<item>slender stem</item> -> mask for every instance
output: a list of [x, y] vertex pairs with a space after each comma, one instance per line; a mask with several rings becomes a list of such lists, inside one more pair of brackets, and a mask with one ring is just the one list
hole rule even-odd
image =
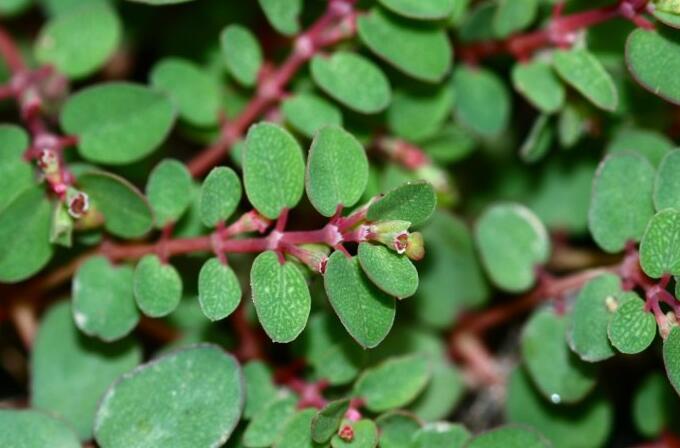
[[20, 51], [7, 31], [0, 25], [0, 55], [5, 61], [8, 67], [13, 74], [15, 74], [25, 69], [25, 65]]

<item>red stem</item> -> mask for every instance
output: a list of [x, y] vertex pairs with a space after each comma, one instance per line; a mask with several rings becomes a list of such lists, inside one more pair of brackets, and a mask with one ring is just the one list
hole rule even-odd
[[4, 28], [0, 26], [0, 54], [5, 61], [12, 74], [15, 74], [25, 69], [25, 65], [21, 54], [18, 48], [9, 34]]

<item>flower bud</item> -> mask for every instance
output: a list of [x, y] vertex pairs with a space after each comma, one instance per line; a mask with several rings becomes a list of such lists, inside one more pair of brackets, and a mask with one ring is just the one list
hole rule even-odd
[[81, 191], [77, 190], [73, 188], [68, 188], [66, 195], [66, 203], [68, 208], [68, 212], [73, 218], [78, 219], [82, 217], [88, 211], [90, 207], [89, 198], [87, 194]]
[[408, 241], [408, 228], [410, 227], [411, 223], [407, 221], [397, 220], [378, 222], [369, 226], [366, 239], [377, 241], [394, 250], [401, 254], [405, 252]]
[[415, 260], [421, 260], [424, 256], [425, 252], [423, 235], [419, 232], [414, 232], [409, 234], [406, 247], [406, 254], [410, 259]]

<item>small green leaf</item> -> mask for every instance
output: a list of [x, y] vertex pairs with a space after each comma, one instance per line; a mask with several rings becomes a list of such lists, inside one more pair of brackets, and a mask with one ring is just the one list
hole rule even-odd
[[667, 379], [662, 373], [655, 371], [648, 374], [642, 381], [635, 392], [633, 399], [632, 417], [638, 431], [647, 438], [654, 438], [660, 435], [665, 428], [677, 427], [680, 408], [677, 397]]
[[421, 424], [414, 415], [404, 411], [392, 411], [378, 417], [375, 421], [378, 427], [380, 439], [379, 443], [381, 448], [412, 448], [411, 441], [414, 435], [420, 428]]
[[588, 132], [588, 118], [582, 107], [578, 107], [571, 103], [566, 103], [559, 114], [557, 128], [560, 145], [565, 148], [571, 148]]
[[588, 226], [596, 243], [607, 252], [614, 253], [621, 251], [628, 241], [639, 241], [649, 220], [654, 212], [652, 197], [654, 178], [654, 169], [646, 159], [636, 154], [628, 153], [607, 156], [600, 164], [594, 180], [588, 219]]
[[358, 34], [363, 43], [374, 53], [399, 70], [412, 77], [425, 82], [438, 83], [449, 71], [452, 60], [453, 50], [447, 37], [445, 30], [435, 25], [417, 23], [394, 15], [380, 8], [373, 8], [370, 13], [360, 16], [357, 21]]
[[551, 124], [550, 117], [544, 114], [537, 117], [522, 145], [519, 153], [522, 160], [528, 163], [533, 163], [543, 158], [549, 150], [552, 144], [554, 136], [554, 129]]
[[412, 296], [416, 291], [418, 287], [418, 274], [417, 270], [411, 261], [404, 255], [400, 255], [384, 246], [365, 242], [359, 245], [358, 256], [362, 269], [374, 284], [387, 293], [401, 299]]
[[[547, 63], [540, 61], [533, 61], [525, 63], [519, 63], [514, 66], [512, 70], [512, 81], [515, 88], [522, 95], [535, 107], [545, 113], [554, 113], [561, 109], [564, 103], [566, 94], [563, 85], [554, 73], [552, 67]], [[512, 3], [512, 1], [506, 1], [506, 3]]]
[[233, 357], [217, 346], [199, 345], [162, 356], [124, 375], [112, 385], [103, 397], [97, 413], [94, 430], [97, 443], [103, 448], [144, 447], [190, 448], [201, 446], [219, 446], [229, 439], [240, 418], [244, 400], [243, 380], [240, 366]]
[[[453, 85], [457, 95], [455, 107], [455, 115], [462, 124], [474, 132], [484, 137], [493, 137], [498, 135], [506, 129], [511, 114], [511, 99], [505, 86], [494, 72], [479, 67], [475, 68], [463, 66], [455, 70], [453, 76]], [[493, 103], [493, 107], [488, 106]]]
[[657, 213], [650, 219], [640, 244], [640, 264], [645, 273], [652, 278], [659, 278], [666, 274], [675, 275], [680, 275], [680, 211], [673, 209], [666, 209]]
[[454, 5], [458, 0], [420, 0], [416, 2], [408, 0], [380, 0], [380, 3], [385, 7], [398, 14], [410, 18], [427, 20], [447, 18], [454, 10]]
[[297, 338], [306, 326], [311, 307], [311, 298], [305, 278], [296, 264], [292, 262], [280, 263], [277, 254], [273, 251], [267, 251], [260, 254], [254, 261], [251, 269], [250, 280], [254, 303], [258, 318], [268, 336], [275, 342], [287, 343]]
[[194, 0], [127, 0], [132, 2], [148, 4], [154, 6], [172, 5], [173, 4], [185, 3]]
[[431, 184], [425, 181], [416, 181], [414, 182], [408, 182], [388, 192], [380, 199], [372, 203], [367, 212], [367, 218], [372, 221], [399, 220], [410, 222], [413, 226], [417, 226], [427, 221], [433, 213], [436, 207], [436, 196], [433, 188]]
[[519, 31], [529, 26], [534, 20], [538, 12], [539, 0], [500, 0], [493, 19], [493, 27], [497, 38], [504, 38], [515, 32]]
[[305, 409], [300, 411], [288, 420], [279, 438], [273, 446], [275, 448], [315, 448], [316, 446], [312, 439], [312, 435], [309, 428], [312, 424], [312, 420], [316, 413], [316, 409]]
[[65, 132], [78, 136], [78, 149], [81, 156], [92, 162], [115, 165], [129, 164], [146, 156], [155, 150], [166, 138], [174, 123], [175, 115], [172, 103], [162, 94], [141, 85], [121, 82], [109, 82], [86, 88], [69, 97], [61, 112], [61, 124]]
[[425, 389], [409, 407], [409, 410], [425, 421], [432, 421], [445, 418], [450, 414], [463, 397], [465, 390], [464, 380], [462, 374], [456, 369], [454, 365], [443, 356], [434, 357], [432, 364], [432, 377]]
[[273, 219], [277, 218], [283, 209], [289, 209], [294, 208], [302, 197], [304, 186], [304, 173], [305, 169], [302, 151], [299, 144], [291, 134], [279, 126], [271, 123], [260, 123], [250, 127], [247, 135], [243, 166], [245, 191], [252, 205], [262, 214], [268, 218]]
[[648, 159], [652, 166], [658, 167], [664, 156], [668, 154], [675, 146], [672, 140], [660, 132], [656, 131], [625, 126], [618, 129], [609, 142], [606, 149], [606, 153], [629, 152], [637, 153]]
[[596, 106], [607, 111], [614, 111], [618, 106], [619, 101], [617, 88], [609, 74], [595, 56], [586, 50], [582, 49], [577, 49], [566, 51], [557, 51], [554, 56], [554, 67], [561, 78], [578, 91]]
[[536, 277], [535, 268], [546, 262], [550, 254], [550, 243], [546, 229], [540, 220], [528, 209], [518, 204], [511, 203], [493, 205], [480, 217], [475, 228], [475, 239], [485, 268], [494, 283], [501, 288], [508, 291], [519, 292], [527, 290], [534, 284]]
[[384, 110], [388, 105], [391, 99], [391, 88], [388, 80], [379, 68], [368, 59], [353, 53], [340, 51], [333, 53], [330, 57], [316, 56], [311, 61], [310, 68], [313, 79], [320, 88], [330, 96], [351, 109], [364, 114], [372, 114]]
[[441, 130], [435, 135], [427, 139], [421, 143], [421, 148], [436, 162], [443, 164], [455, 162], [464, 159], [476, 149], [476, 142], [473, 136], [469, 132], [454, 124], [445, 124]]
[[627, 40], [625, 52], [626, 62], [629, 70], [637, 82], [650, 92], [674, 104], [680, 104], [680, 79], [674, 75], [680, 71], [680, 42], [674, 30], [660, 32], [639, 28], [631, 32]]
[[[32, 407], [47, 411], [69, 422], [77, 431], [80, 438], [86, 440], [92, 438], [92, 427], [97, 406], [101, 397], [111, 383], [121, 375], [135, 367], [142, 359], [141, 348], [131, 340], [125, 340], [109, 345], [82, 335], [74, 324], [69, 302], [60, 302], [49, 309], [42, 319], [32, 352], [31, 401]], [[54, 375], [57, 370], [60, 374]]]
[[459, 424], [453, 424], [446, 422], [436, 422], [427, 424], [413, 434], [412, 443], [412, 448], [462, 448], [471, 436], [468, 430], [463, 426]]
[[678, 394], [680, 394], [680, 327], [673, 327], [663, 344], [663, 358], [667, 376], [670, 382], [673, 386]]
[[222, 52], [226, 63], [227, 68], [232, 76], [241, 84], [247, 87], [251, 87], [256, 83], [258, 74], [263, 61], [262, 51], [259, 43], [257, 39], [249, 29], [237, 24], [233, 24], [224, 28], [220, 35], [220, 40]]
[[680, 150], [675, 150], [668, 153], [663, 159], [659, 165], [656, 176], [654, 188], [654, 202], [656, 209], [660, 211], [669, 208], [680, 209], [680, 178], [677, 174], [680, 170]]
[[213, 321], [220, 320], [230, 315], [238, 306], [241, 300], [242, 293], [239, 281], [234, 272], [228, 265], [222, 263], [216, 258], [211, 258], [204, 263], [200, 271], [198, 279], [198, 296], [201, 309], [206, 317]]
[[635, 354], [644, 351], [653, 341], [656, 334], [656, 321], [653, 314], [649, 311], [645, 310], [645, 302], [639, 298], [633, 298], [620, 305], [617, 309], [609, 325], [609, 338], [613, 346], [617, 348], [620, 352], [628, 354]]
[[298, 131], [307, 137], [313, 137], [317, 131], [326, 126], [342, 126], [343, 118], [341, 111], [335, 105], [316, 95], [309, 93], [300, 93], [287, 98], [283, 101], [281, 107], [281, 111], [284, 117], [289, 124]]
[[250, 419], [268, 405], [277, 395], [277, 390], [273, 382], [272, 376], [266, 364], [261, 361], [256, 360], [246, 363], [243, 367], [243, 372], [245, 380], [246, 392], [246, 400], [243, 415], [244, 419]]
[[226, 221], [233, 213], [238, 206], [242, 195], [242, 188], [238, 175], [230, 167], [217, 167], [212, 169], [202, 184], [200, 196], [200, 213], [202, 222], [209, 227], [214, 227], [220, 222]]
[[271, 23], [272, 27], [282, 34], [289, 36], [297, 33], [300, 27], [299, 22], [299, 16], [302, 12], [303, 4], [303, 0], [287, 0], [284, 2], [280, 0], [258, 0], [260, 6], [263, 10], [267, 19]]
[[22, 13], [33, 4], [33, 0], [0, 0], [0, 16], [8, 17], [12, 17]]
[[32, 167], [24, 158], [24, 153], [29, 145], [29, 138], [26, 132], [21, 128], [17, 126], [8, 124], [0, 124], [0, 147], [2, 147], [2, 151], [0, 151], [0, 212], [25, 190], [34, 184], [34, 176]]
[[378, 431], [374, 422], [367, 419], [363, 419], [355, 422], [346, 421], [343, 425], [349, 425], [353, 431], [353, 437], [351, 441], [345, 441], [336, 434], [331, 440], [331, 444], [332, 448], [375, 448], [378, 444]]
[[7, 447], [27, 448], [36, 447], [78, 448], [82, 447], [77, 436], [67, 424], [45, 413], [33, 410], [22, 410], [0, 409], [0, 427], [4, 428], [0, 433], [0, 446]]
[[151, 209], [146, 199], [134, 186], [124, 179], [113, 174], [100, 171], [88, 171], [78, 177], [78, 183], [89, 196], [93, 206], [104, 215], [105, 220], [104, 227], [113, 234], [125, 238], [133, 238], [142, 236], [150, 230], [153, 224], [153, 217]]
[[356, 382], [354, 388], [355, 393], [364, 400], [366, 408], [374, 412], [382, 412], [403, 406], [414, 400], [423, 390], [429, 381], [431, 374], [429, 359], [421, 355], [409, 355], [407, 356], [391, 358], [377, 366], [365, 371]]
[[296, 397], [287, 392], [282, 392], [279, 396], [257, 413], [246, 427], [242, 442], [245, 447], [254, 448], [261, 448], [270, 447], [279, 437], [290, 418], [295, 414], [297, 401]]
[[149, 254], [142, 258], [137, 265], [134, 272], [133, 283], [134, 295], [138, 306], [145, 315], [152, 317], [161, 317], [169, 314], [177, 308], [182, 296], [182, 281], [180, 275], [172, 265], [163, 262], [155, 255]]
[[335, 251], [329, 258], [324, 278], [324, 286], [330, 302], [335, 312], [350, 335], [364, 348], [372, 348], [377, 346], [387, 335], [392, 327], [395, 315], [395, 300], [385, 294], [372, 284], [364, 275], [356, 258], [349, 258], [339, 251]]
[[548, 448], [552, 446], [542, 435], [527, 427], [515, 426], [508, 425], [481, 434], [473, 438], [466, 446], [466, 448], [496, 448], [500, 447], [507, 448]]
[[90, 4], [84, 3], [74, 8], [49, 20], [41, 30], [35, 45], [35, 56], [39, 63], [54, 65], [59, 72], [75, 79], [82, 78], [91, 74], [103, 66], [111, 57], [121, 41], [121, 23], [115, 11], [105, 2], [93, 2]]
[[178, 58], [167, 58], [158, 62], [152, 69], [150, 76], [150, 81], [153, 86], [160, 91], [166, 93], [178, 111], [180, 118], [192, 125], [200, 127], [209, 127], [217, 124], [221, 105], [221, 92], [217, 80], [209, 73], [190, 61]]
[[149, 203], [154, 213], [156, 225], [160, 228], [177, 221], [189, 207], [192, 197], [192, 180], [191, 175], [184, 164], [174, 159], [164, 159], [151, 171], [146, 187], [146, 191]]
[[387, 124], [392, 134], [413, 141], [421, 141], [436, 134], [442, 126], [443, 122], [448, 118], [454, 101], [454, 91], [447, 83], [434, 89], [401, 89], [394, 92], [393, 99], [387, 112]]
[[350, 404], [350, 399], [346, 398], [332, 401], [327, 404], [314, 415], [311, 425], [312, 437], [315, 442], [320, 443], [324, 443], [330, 440], [333, 435], [337, 432], [348, 409]]
[[309, 151], [306, 175], [306, 191], [310, 201], [317, 211], [328, 218], [335, 213], [338, 206], [350, 207], [357, 203], [365, 191], [368, 179], [368, 163], [364, 148], [353, 136], [342, 128], [329, 126], [321, 129], [315, 136]]
[[674, 13], [661, 10], [657, 8], [653, 8], [651, 12], [655, 19], [668, 26], [676, 29], [680, 29], [680, 15]]

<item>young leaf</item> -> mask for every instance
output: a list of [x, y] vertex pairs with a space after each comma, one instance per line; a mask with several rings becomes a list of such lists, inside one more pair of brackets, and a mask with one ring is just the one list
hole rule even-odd
[[78, 437], [67, 424], [45, 413], [33, 410], [0, 409], [0, 426], [3, 430], [0, 434], [0, 446], [7, 447], [42, 447], [77, 448], [81, 447]]
[[652, 197], [654, 178], [654, 169], [646, 159], [636, 154], [623, 153], [608, 156], [600, 163], [593, 184], [593, 189], [588, 217], [588, 227], [596, 243], [607, 252], [614, 253], [621, 251], [628, 241], [639, 241], [649, 220], [654, 212]]
[[273, 382], [272, 375], [267, 366], [261, 361], [256, 360], [246, 363], [243, 367], [243, 372], [245, 381], [246, 393], [246, 400], [243, 415], [244, 419], [250, 419], [268, 405], [268, 403], [275, 399], [277, 395], [277, 389]]
[[296, 396], [286, 392], [281, 394], [255, 415], [246, 428], [243, 437], [242, 442], [245, 447], [254, 448], [261, 448], [270, 447], [279, 437], [290, 418], [295, 414], [297, 401]]
[[103, 447], [155, 446], [176, 447], [218, 446], [228, 440], [241, 415], [244, 399], [243, 381], [240, 367], [234, 358], [217, 346], [199, 345], [175, 352], [155, 359], [124, 375], [112, 385], [103, 397], [98, 410], [94, 428], [96, 442]]
[[[31, 407], [47, 411], [69, 422], [75, 428], [82, 441], [92, 438], [92, 427], [98, 402], [109, 385], [122, 374], [134, 368], [142, 359], [141, 348], [130, 339], [111, 344], [105, 344], [97, 340], [85, 337], [80, 333], [74, 324], [69, 302], [60, 302], [49, 309], [42, 319], [32, 351]], [[54, 375], [54, 371], [60, 371], [61, 375]]]
[[354, 389], [356, 395], [363, 399], [367, 408], [374, 412], [382, 412], [403, 406], [414, 400], [423, 390], [429, 380], [431, 373], [429, 360], [421, 355], [410, 355], [406, 356], [390, 358], [377, 366], [365, 371], [355, 384]]
[[329, 57], [315, 56], [312, 60], [310, 66], [311, 73], [315, 82], [322, 90], [342, 104], [355, 111], [366, 114], [372, 114], [384, 110], [388, 105], [391, 99], [391, 88], [389, 82], [378, 66], [369, 60], [354, 53], [338, 51]]
[[381, 448], [411, 448], [411, 441], [414, 435], [420, 428], [421, 424], [414, 415], [404, 411], [393, 411], [380, 415], [375, 421], [379, 431], [380, 439], [379, 443]]
[[399, 220], [410, 222], [412, 226], [417, 226], [427, 221], [433, 213], [436, 207], [436, 196], [433, 188], [431, 184], [425, 181], [417, 181], [413, 182], [407, 182], [388, 192], [380, 199], [372, 203], [368, 210], [367, 215], [368, 220], [373, 221]]
[[256, 82], [263, 58], [259, 42], [249, 29], [237, 24], [233, 24], [224, 28], [220, 35], [220, 40], [222, 52], [226, 63], [227, 68], [232, 76], [241, 84], [247, 87], [253, 86]]
[[273, 448], [315, 448], [316, 446], [312, 439], [312, 435], [309, 428], [312, 424], [312, 420], [316, 413], [316, 409], [305, 409], [300, 411], [288, 420], [277, 441], [274, 443]]
[[324, 216], [329, 217], [335, 213], [338, 206], [350, 207], [357, 203], [364, 193], [368, 180], [368, 163], [364, 148], [351, 134], [339, 127], [332, 127], [328, 126], [321, 129], [315, 136], [309, 151], [306, 173], [306, 191], [310, 201], [316, 210]]
[[434, 89], [420, 89], [416, 90], [402, 89], [395, 91], [391, 104], [387, 111], [387, 125], [393, 134], [411, 141], [421, 141], [436, 134], [450, 113], [454, 99], [454, 91], [447, 83]]
[[523, 29], [530, 25], [534, 20], [538, 12], [539, 0], [500, 0], [493, 19], [493, 25], [495, 33], [498, 38], [504, 38], [515, 32]]
[[103, 256], [94, 256], [80, 265], [74, 277], [72, 289], [73, 299], [73, 316], [78, 328], [88, 335], [98, 337], [105, 341], [114, 341], [120, 339], [129, 333], [137, 324], [139, 320], [139, 314], [135, 305], [133, 289], [133, 269], [128, 266], [115, 267]]
[[145, 315], [152, 317], [161, 317], [169, 314], [177, 308], [182, 296], [182, 281], [180, 275], [172, 265], [163, 262], [155, 255], [149, 254], [142, 258], [137, 265], [134, 272], [133, 283], [134, 295], [138, 306]]
[[212, 321], [220, 320], [230, 315], [238, 306], [241, 300], [242, 293], [239, 281], [231, 267], [222, 263], [216, 258], [211, 258], [204, 263], [199, 273], [198, 282], [198, 296], [201, 309], [206, 317]]
[[[565, 100], [565, 90], [563, 85], [554, 73], [552, 67], [547, 63], [540, 61], [533, 61], [529, 62], [516, 64], [512, 70], [512, 81], [515, 88], [522, 95], [534, 106], [545, 113], [554, 113], [561, 109]], [[513, 4], [511, 0], [504, 3]]]
[[164, 159], [151, 171], [146, 187], [147, 198], [155, 216], [155, 224], [160, 228], [177, 221], [189, 207], [192, 197], [192, 182], [191, 175], [184, 164], [174, 159]]
[[260, 6], [263, 10], [267, 19], [274, 29], [281, 33], [288, 36], [295, 34], [299, 31], [299, 16], [302, 10], [303, 4], [303, 0], [287, 0], [283, 2], [279, 0], [258, 0]]
[[190, 61], [178, 58], [166, 58], [157, 63], [153, 68], [150, 75], [150, 83], [160, 91], [167, 94], [177, 109], [180, 118], [192, 125], [200, 127], [207, 127], [217, 125], [221, 103], [221, 94], [220, 87], [216, 79], [210, 74]]
[[342, 112], [334, 105], [322, 98], [311, 93], [299, 93], [286, 98], [281, 104], [281, 112], [288, 123], [297, 131], [301, 133], [306, 137], [314, 137], [318, 130], [326, 126], [342, 126]]
[[680, 394], [680, 327], [675, 326], [670, 332], [663, 344], [663, 358], [667, 376], [670, 382], [678, 394]]
[[654, 203], [657, 210], [660, 211], [668, 208], [672, 208], [680, 210], [680, 177], [676, 175], [680, 169], [680, 150], [675, 150], [670, 152], [662, 159], [657, 171], [654, 189]]
[[475, 239], [485, 268], [494, 283], [501, 288], [508, 291], [517, 292], [525, 291], [532, 286], [535, 281], [535, 268], [546, 262], [550, 254], [550, 242], [545, 228], [542, 223], [530, 210], [518, 204], [510, 203], [493, 205], [480, 217], [475, 228]]
[[578, 91], [596, 106], [607, 111], [614, 111], [618, 106], [618, 91], [611, 77], [596, 57], [585, 49], [576, 49], [567, 51], [557, 51], [554, 56], [554, 67], [561, 78]]
[[412, 77], [425, 82], [437, 83], [447, 74], [451, 66], [453, 51], [445, 32], [442, 28], [432, 25], [417, 23], [394, 15], [380, 8], [373, 8], [370, 13], [360, 16], [357, 22], [358, 35], [364, 44], [377, 55], [399, 70]]
[[398, 14], [408, 18], [428, 20], [437, 19], [442, 19], [448, 17], [453, 11], [456, 0], [421, 0], [417, 2], [413, 2], [408, 0], [380, 0], [380, 3], [385, 7]]
[[304, 162], [301, 149], [298, 143], [292, 135], [281, 127], [271, 123], [260, 123], [250, 127], [247, 135], [243, 166], [245, 191], [252, 205], [262, 214], [268, 218], [273, 219], [277, 218], [283, 209], [294, 208], [302, 197], [304, 186]]
[[347, 425], [352, 429], [353, 436], [351, 441], [345, 440], [336, 434], [331, 440], [331, 448], [375, 448], [378, 444], [378, 431], [375, 424], [372, 420], [362, 419], [361, 420], [354, 422], [345, 421], [342, 426]]
[[459, 424], [453, 424], [446, 422], [434, 422], [425, 425], [413, 434], [411, 443], [413, 448], [462, 448], [471, 436], [468, 430], [463, 426]]
[[88, 194], [93, 206], [104, 215], [105, 220], [104, 225], [107, 230], [113, 234], [125, 238], [133, 238], [142, 236], [150, 230], [153, 224], [153, 217], [151, 209], [146, 199], [134, 186], [124, 179], [116, 175], [100, 171], [88, 171], [78, 177], [78, 181], [83, 190]]
[[[506, 129], [510, 117], [511, 99], [505, 86], [494, 72], [481, 68], [471, 68], [463, 65], [455, 70], [453, 76], [453, 85], [457, 95], [455, 107], [455, 115], [460, 122], [472, 131], [484, 137], [495, 137]], [[492, 103], [494, 107], [487, 107]]]
[[625, 56], [628, 68], [634, 78], [647, 90], [674, 104], [680, 104], [680, 79], [673, 75], [680, 70], [680, 42], [677, 37], [677, 33], [669, 32], [660, 32], [639, 28], [630, 33], [626, 43]]
[[25, 190], [34, 184], [34, 176], [32, 167], [23, 157], [25, 152], [29, 145], [29, 138], [26, 132], [18, 126], [6, 124], [0, 125], [0, 145], [3, 149], [0, 152], [0, 212]]
[[666, 274], [675, 275], [680, 275], [680, 211], [673, 209], [666, 209], [657, 213], [650, 219], [640, 244], [640, 264], [645, 273], [652, 278], [659, 278]]
[[468, 448], [494, 448], [498, 447], [511, 448], [547, 448], [553, 446], [539, 433], [526, 427], [508, 425], [481, 434], [473, 438], [466, 446]]
[[364, 348], [372, 348], [377, 346], [387, 335], [392, 327], [395, 315], [395, 300], [385, 294], [372, 284], [364, 275], [356, 258], [349, 258], [340, 251], [335, 251], [329, 258], [324, 278], [324, 286], [330, 302], [335, 312], [350, 335]]
[[609, 325], [608, 335], [611, 342], [620, 352], [628, 354], [635, 354], [644, 351], [653, 341], [656, 334], [656, 329], [657, 325], [653, 314], [649, 311], [645, 310], [645, 302], [641, 299], [637, 297], [627, 301], [618, 307]]
[[539, 115], [532, 126], [520, 149], [520, 156], [526, 163], [533, 163], [543, 158], [551, 147], [554, 135], [554, 129], [551, 124], [549, 115]]
[[348, 409], [350, 404], [350, 399], [346, 398], [332, 401], [327, 404], [314, 415], [311, 423], [312, 439], [318, 443], [324, 443], [330, 440], [333, 435], [337, 432]]
[[401, 299], [412, 296], [416, 291], [418, 287], [418, 274], [417, 270], [411, 261], [404, 255], [400, 255], [384, 246], [365, 242], [359, 244], [358, 256], [362, 269], [374, 284], [387, 293]]
[[254, 261], [251, 269], [250, 278], [253, 300], [258, 318], [268, 336], [275, 342], [287, 343], [297, 338], [306, 326], [311, 307], [311, 298], [305, 278], [296, 264], [292, 262], [279, 263], [277, 254], [273, 251], [267, 251], [260, 254]]
[[225, 221], [231, 216], [238, 206], [242, 195], [242, 188], [238, 175], [230, 167], [217, 167], [212, 169], [203, 182], [200, 194], [200, 211], [201, 221], [208, 227], [215, 227], [220, 221]]

